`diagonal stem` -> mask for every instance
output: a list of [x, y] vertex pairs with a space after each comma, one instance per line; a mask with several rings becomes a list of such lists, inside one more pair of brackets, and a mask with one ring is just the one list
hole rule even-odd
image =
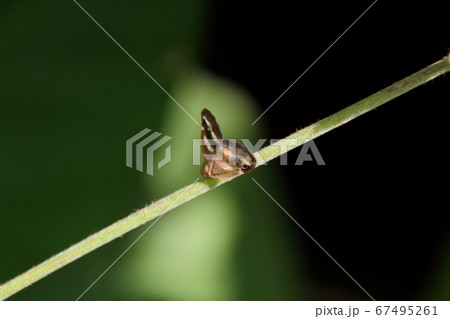
[[[224, 180], [202, 179], [171, 194], [137, 211], [88, 237], [0, 286], [0, 300], [5, 299], [59, 269], [94, 250], [174, 208], [199, 196], [204, 193], [232, 180], [233, 178]], [[283, 139], [259, 151], [256, 156], [267, 162], [290, 150], [302, 145], [308, 141], [324, 134], [373, 109], [433, 79], [450, 71], [450, 55], [433, 64], [346, 108], [303, 129], [298, 131]], [[257, 164], [262, 165], [261, 161]]]

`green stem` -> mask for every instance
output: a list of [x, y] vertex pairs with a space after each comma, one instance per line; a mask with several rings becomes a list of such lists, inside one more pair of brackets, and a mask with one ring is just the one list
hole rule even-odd
[[[7, 298], [60, 268], [113, 240], [188, 201], [233, 179], [233, 178], [225, 180], [201, 179], [163, 198], [152, 204], [141, 209], [88, 237], [0, 286], [0, 300]], [[288, 137], [266, 147], [255, 154], [259, 158], [258, 165], [271, 160], [290, 150], [335, 128], [425, 83], [438, 76], [450, 71], [450, 56], [423, 69], [364, 99], [334, 114], [292, 134]]]

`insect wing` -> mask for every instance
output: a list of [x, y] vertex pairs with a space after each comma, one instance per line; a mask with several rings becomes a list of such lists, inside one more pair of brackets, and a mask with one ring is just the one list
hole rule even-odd
[[221, 142], [223, 138], [222, 133], [218, 124], [215, 118], [211, 112], [205, 108], [201, 113], [202, 120], [201, 139], [202, 139], [201, 144], [201, 148], [203, 156], [207, 159], [206, 155], [216, 154], [217, 147]]

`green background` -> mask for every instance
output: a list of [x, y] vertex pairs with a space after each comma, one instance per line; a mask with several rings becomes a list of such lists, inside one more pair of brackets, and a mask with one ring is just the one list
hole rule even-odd
[[[0, 193], [2, 260], [0, 267], [0, 281], [5, 281], [141, 207], [199, 178], [199, 166], [192, 166], [192, 138], [199, 138], [200, 128], [96, 25], [73, 1], [2, 1], [0, 5], [1, 114], [0, 125], [1, 172]], [[308, 294], [308, 284], [304, 275], [304, 262], [298, 242], [290, 240], [290, 234], [296, 230], [286, 216], [249, 178], [254, 177], [273, 191], [273, 196], [282, 200], [280, 181], [272, 164], [194, 200], [166, 215], [83, 296], [82, 300], [237, 300], [305, 299]], [[206, 25], [207, 1], [146, 2], [142, 1], [79, 2], [198, 122], [201, 108], [207, 107], [214, 112], [226, 137], [258, 139], [263, 133], [247, 124], [259, 114], [255, 103], [242, 88], [201, 68], [201, 52]], [[144, 226], [67, 266], [12, 297], [11, 300], [74, 300], [145, 230]], [[172, 161], [150, 176], [125, 166], [125, 141], [145, 127], [171, 137]]]

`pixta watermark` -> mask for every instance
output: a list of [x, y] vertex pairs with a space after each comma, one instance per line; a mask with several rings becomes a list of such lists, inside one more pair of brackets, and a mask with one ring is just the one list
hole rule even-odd
[[[171, 161], [171, 146], [166, 144], [173, 138], [171, 137], [146, 128], [133, 136], [126, 141], [126, 166], [145, 173], [149, 175], [154, 175], [155, 169], [159, 169]], [[203, 161], [211, 158], [227, 160], [233, 163], [239, 158], [230, 156], [230, 154], [240, 154], [233, 147], [240, 144], [233, 140], [227, 140], [227, 149], [221, 149], [220, 153], [214, 149], [206, 155], [202, 150], [202, 146], [212, 146], [217, 140], [192, 139], [192, 162], [193, 166], [198, 166], [202, 165]], [[325, 165], [325, 162], [314, 140], [310, 140], [299, 147], [300, 151], [294, 163], [296, 165], [302, 165], [306, 162], [314, 162], [318, 165]], [[288, 151], [295, 147], [298, 142], [294, 139], [282, 139], [284, 140], [271, 139], [270, 144], [278, 149], [280, 165], [288, 165]], [[241, 139], [242, 144], [253, 153], [259, 165], [266, 165], [265, 161], [258, 152], [268, 140], [266, 139], [259, 139], [255, 144], [247, 139]], [[164, 158], [155, 158], [154, 152], [165, 145]]]

